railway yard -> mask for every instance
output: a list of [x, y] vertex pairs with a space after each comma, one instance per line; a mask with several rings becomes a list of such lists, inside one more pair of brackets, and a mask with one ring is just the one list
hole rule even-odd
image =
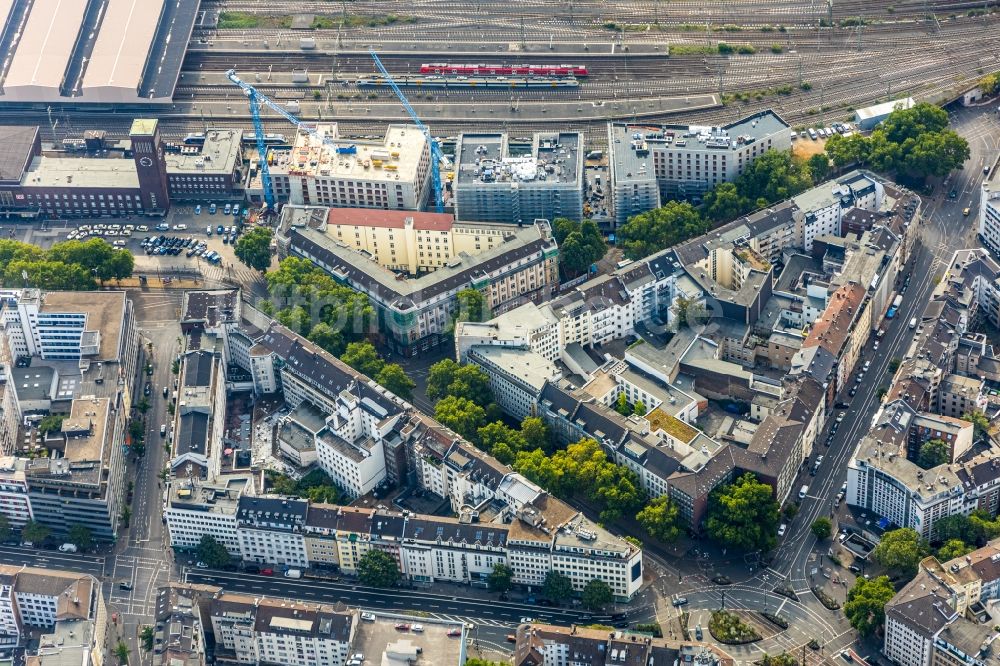
[[[699, 123], [723, 122], [769, 107], [794, 126], [818, 126], [845, 119], [855, 108], [901, 96], [939, 102], [955, 97], [985, 73], [1000, 68], [1000, 44], [984, 39], [1000, 22], [990, 3], [954, 0], [834, 1], [809, 0], [671, 1], [513, 0], [509, 2], [416, 0], [402, 7], [386, 0], [275, 2], [205, 0], [182, 64], [171, 104], [146, 107], [143, 113], [159, 116], [166, 137], [177, 137], [212, 126], [251, 129], [249, 112], [240, 90], [227, 83], [224, 73], [231, 69], [304, 119], [337, 120], [343, 136], [379, 135], [387, 123], [406, 120], [405, 111], [375, 69], [369, 50], [376, 51], [435, 134], [445, 136], [472, 129], [503, 129], [518, 137], [557, 126], [578, 128], [595, 148], [601, 147], [609, 120], [644, 119]], [[67, 105], [0, 108], [2, 122], [42, 124], [44, 138], [63, 139], [99, 127], [112, 137], [124, 136], [139, 106]], [[287, 132], [287, 122], [266, 109], [263, 116], [267, 132]], [[307, 30], [291, 29], [304, 14]]]

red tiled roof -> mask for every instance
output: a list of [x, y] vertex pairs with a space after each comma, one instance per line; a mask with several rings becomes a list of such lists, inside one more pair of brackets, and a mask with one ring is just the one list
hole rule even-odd
[[866, 294], [865, 289], [859, 285], [852, 284], [841, 287], [834, 293], [829, 304], [820, 319], [816, 321], [802, 345], [803, 349], [814, 346], [822, 346], [835, 356], [839, 356], [848, 337], [851, 325]]
[[352, 225], [362, 227], [403, 228], [406, 220], [412, 217], [414, 229], [437, 231], [447, 231], [451, 229], [454, 221], [452, 215], [443, 213], [371, 209], [363, 208], [330, 208], [328, 215], [328, 224]]

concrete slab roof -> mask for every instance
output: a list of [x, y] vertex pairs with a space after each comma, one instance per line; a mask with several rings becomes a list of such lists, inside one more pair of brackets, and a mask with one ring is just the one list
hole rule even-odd
[[84, 77], [82, 86], [84, 94], [97, 93], [109, 101], [121, 96], [123, 102], [135, 98], [165, 0], [109, 0], [101, 29], [98, 33]]

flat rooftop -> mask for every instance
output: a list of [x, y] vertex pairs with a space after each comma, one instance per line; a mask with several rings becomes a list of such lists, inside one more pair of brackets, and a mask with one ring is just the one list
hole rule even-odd
[[[461, 663], [465, 633], [464, 626], [460, 623], [399, 615], [385, 615], [377, 613], [375, 622], [359, 622], [350, 653], [364, 653], [367, 662], [383, 666], [457, 666]], [[425, 631], [419, 633], [397, 631], [394, 625], [400, 622], [405, 622], [411, 625], [420, 623]], [[460, 628], [461, 634], [457, 636], [448, 636], [448, 631]]]
[[42, 187], [105, 188], [139, 189], [139, 178], [133, 160], [120, 158], [96, 158], [35, 156], [21, 181], [22, 187]]
[[583, 156], [581, 152], [582, 141], [580, 133], [560, 132], [547, 132], [534, 134], [530, 152], [523, 155], [511, 155], [507, 133], [490, 133], [462, 134], [459, 139], [456, 169], [458, 184], [467, 183], [504, 185], [515, 184], [543, 187], [547, 184], [558, 183], [576, 183], [580, 180]]
[[[429, 151], [425, 137], [415, 125], [390, 125], [382, 142], [371, 141], [339, 140], [337, 123], [320, 123], [315, 126], [317, 136], [312, 136], [301, 131], [297, 134], [293, 148], [288, 153], [275, 153], [275, 162], [271, 167], [272, 174], [277, 173], [299, 174], [333, 179], [348, 178], [353, 180], [382, 181], [416, 181], [421, 163], [426, 167], [429, 163]], [[324, 144], [321, 137], [328, 137], [344, 147], [352, 146], [356, 147], [356, 154], [337, 154], [333, 148]]]
[[46, 313], [83, 313], [87, 314], [86, 331], [100, 331], [99, 360], [119, 361], [119, 349], [125, 309], [125, 291], [89, 292], [84, 299], [79, 292], [50, 291], [44, 293], [40, 311]]
[[232, 174], [241, 158], [243, 134], [242, 130], [212, 130], [206, 134], [204, 143], [197, 152], [185, 153], [166, 153], [165, 160], [168, 173], [178, 173], [182, 175], [221, 174]]
[[476, 356], [498, 367], [537, 390], [541, 390], [547, 380], [553, 380], [562, 375], [559, 369], [551, 362], [533, 351], [500, 346], [484, 345], [475, 345], [469, 349], [470, 358]]
[[75, 46], [88, 4], [88, 0], [49, 0], [32, 4], [3, 85], [5, 96], [47, 96], [58, 92]]

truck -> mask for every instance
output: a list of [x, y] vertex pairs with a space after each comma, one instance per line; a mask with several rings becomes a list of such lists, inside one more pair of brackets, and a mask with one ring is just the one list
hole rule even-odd
[[284, 573], [284, 577], [294, 579], [298, 579], [302, 577], [302, 571], [298, 569], [289, 569]]

